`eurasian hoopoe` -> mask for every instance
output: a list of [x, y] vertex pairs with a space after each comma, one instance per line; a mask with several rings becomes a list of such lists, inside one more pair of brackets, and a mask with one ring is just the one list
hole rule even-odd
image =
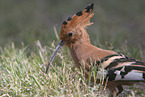
[[[70, 49], [71, 55], [77, 67], [80, 68], [81, 66], [81, 62], [84, 61], [85, 65], [85, 77], [88, 78], [89, 76], [89, 71], [91, 67], [90, 65], [91, 63], [91, 59], [97, 66], [101, 66], [107, 73], [104, 80], [106, 81], [107, 79], [107, 86], [112, 92], [114, 97], [117, 95], [116, 88], [119, 90], [118, 94], [122, 92], [123, 90], [122, 85], [131, 85], [137, 82], [145, 82], [145, 63], [130, 58], [122, 54], [119, 54], [113, 51], [109, 50], [104, 50], [95, 46], [93, 46], [90, 42], [89, 35], [88, 35], [86, 30], [85, 27], [94, 24], [90, 22], [90, 19], [93, 17], [94, 13], [92, 12], [93, 8], [93, 4], [92, 4], [88, 6], [82, 11], [80, 11], [73, 16], [68, 18], [67, 20], [63, 22], [62, 27], [60, 33], [60, 37], [61, 41], [60, 42], [53, 53], [51, 57], [49, 65], [50, 64], [51, 64], [55, 56], [60, 48], [64, 45], [65, 45]], [[101, 81], [97, 78], [96, 83], [100, 82]], [[49, 64], [46, 69], [46, 72], [48, 72]]]

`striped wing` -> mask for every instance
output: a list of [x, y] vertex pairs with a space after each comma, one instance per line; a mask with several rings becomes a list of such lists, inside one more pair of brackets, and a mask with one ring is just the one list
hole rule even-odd
[[145, 63], [139, 61], [128, 57], [123, 55], [124, 54], [114, 54], [116, 55], [111, 55], [106, 57], [97, 63], [100, 64], [107, 72], [106, 77], [108, 77], [108, 80], [111, 81], [121, 81], [119, 80], [124, 81], [145, 81]]

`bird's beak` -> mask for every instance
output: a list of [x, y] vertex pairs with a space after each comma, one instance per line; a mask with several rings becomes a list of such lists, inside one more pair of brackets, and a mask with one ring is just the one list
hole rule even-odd
[[46, 68], [46, 73], [48, 73], [49, 66], [53, 63], [52, 62], [54, 59], [57, 53], [62, 47], [66, 42], [61, 40], [59, 43], [51, 56], [51, 57], [48, 64]]

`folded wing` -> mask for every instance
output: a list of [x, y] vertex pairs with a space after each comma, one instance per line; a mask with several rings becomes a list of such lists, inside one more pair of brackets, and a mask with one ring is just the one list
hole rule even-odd
[[107, 72], [106, 78], [108, 78], [108, 81], [134, 81], [132, 82], [141, 81], [145, 81], [145, 63], [139, 61], [128, 57], [123, 55], [124, 54], [114, 54], [116, 55], [111, 55], [106, 57], [100, 61], [98, 62], [97, 63], [103, 67]]

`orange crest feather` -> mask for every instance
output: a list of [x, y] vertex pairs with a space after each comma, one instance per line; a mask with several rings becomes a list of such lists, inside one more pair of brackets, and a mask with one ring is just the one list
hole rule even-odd
[[83, 28], [92, 24], [94, 23], [90, 23], [90, 19], [93, 17], [94, 13], [95, 12], [92, 13], [93, 8], [93, 4], [90, 4], [92, 5], [88, 5], [83, 11], [80, 11], [73, 16], [72, 15], [72, 19], [70, 16], [67, 20], [68, 21], [64, 21], [62, 27], [61, 31], [75, 29], [82, 27], [80, 28], [84, 27]]

